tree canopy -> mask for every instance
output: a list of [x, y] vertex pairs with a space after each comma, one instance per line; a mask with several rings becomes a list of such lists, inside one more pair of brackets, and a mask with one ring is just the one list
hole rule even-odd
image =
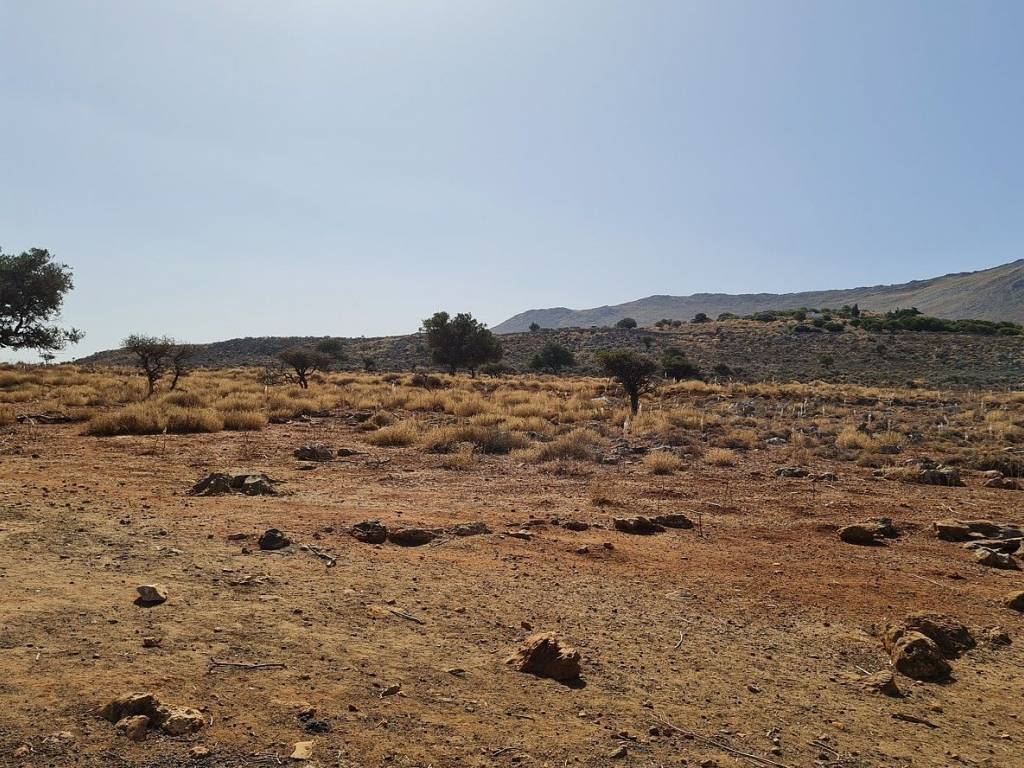
[[532, 356], [529, 365], [532, 370], [547, 370], [557, 374], [563, 368], [576, 366], [576, 360], [572, 351], [563, 345], [556, 342], [548, 342], [536, 353]]
[[66, 265], [53, 261], [51, 254], [45, 249], [34, 248], [16, 255], [0, 253], [0, 346], [12, 349], [34, 349], [50, 351], [63, 349], [68, 343], [76, 343], [85, 335], [75, 328], [65, 329], [52, 323], [59, 317], [65, 295], [73, 288], [71, 269]]
[[422, 330], [426, 336], [426, 341], [435, 363], [446, 367], [452, 375], [460, 368], [465, 368], [474, 376], [479, 367], [487, 363], [497, 362], [501, 359], [503, 351], [500, 343], [493, 333], [468, 313], [460, 313], [452, 317], [446, 312], [440, 311], [423, 321]]
[[595, 358], [606, 374], [618, 381], [629, 397], [631, 411], [634, 415], [638, 412], [640, 395], [654, 388], [659, 365], [649, 357], [627, 349], [612, 349], [599, 352]]
[[318, 349], [309, 347], [294, 347], [280, 352], [277, 358], [293, 370], [299, 387], [304, 389], [308, 388], [308, 377], [317, 371], [327, 371], [335, 361], [335, 357]]

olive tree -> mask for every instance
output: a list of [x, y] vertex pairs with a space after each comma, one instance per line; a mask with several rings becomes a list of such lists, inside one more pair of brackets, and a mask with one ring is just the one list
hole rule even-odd
[[576, 366], [575, 356], [570, 349], [556, 342], [547, 342], [531, 359], [529, 365], [532, 370], [547, 370], [557, 374], [563, 368]]
[[139, 334], [132, 334], [122, 341], [122, 349], [134, 355], [136, 364], [147, 381], [147, 398], [153, 395], [157, 383], [164, 375], [176, 345], [173, 339], [166, 336], [158, 337]]

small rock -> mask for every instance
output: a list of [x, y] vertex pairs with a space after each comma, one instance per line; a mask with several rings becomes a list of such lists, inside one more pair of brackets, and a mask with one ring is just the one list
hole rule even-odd
[[354, 524], [349, 532], [352, 537], [361, 542], [371, 544], [381, 544], [386, 541], [388, 534], [388, 528], [376, 520], [369, 520]]
[[566, 643], [553, 632], [534, 634], [525, 639], [519, 650], [507, 659], [506, 663], [514, 666], [518, 671], [552, 679], [562, 682], [576, 681], [580, 676], [580, 654], [576, 649]]
[[399, 694], [401, 691], [401, 684], [392, 684], [381, 691], [380, 698], [383, 698]]
[[590, 528], [590, 524], [586, 522], [572, 519], [561, 522], [562, 527], [575, 532], [580, 532], [588, 530]]
[[115, 728], [118, 733], [133, 741], [140, 742], [145, 740], [150, 722], [150, 718], [145, 715], [136, 715], [123, 718], [115, 723]]
[[135, 601], [136, 604], [143, 607], [150, 607], [162, 604], [167, 601], [168, 595], [166, 589], [162, 586], [158, 584], [146, 584], [135, 587], [138, 595]]
[[530, 531], [523, 529], [515, 531], [507, 533], [510, 537], [523, 540], [528, 541], [532, 540], [533, 535]]
[[279, 529], [272, 528], [265, 531], [260, 537], [258, 541], [259, 550], [270, 551], [277, 550], [288, 547], [292, 541], [282, 533]]
[[150, 649], [160, 647], [162, 642], [162, 638], [157, 637], [153, 636], [145, 636], [142, 641], [142, 647]]
[[809, 474], [807, 469], [800, 467], [783, 467], [775, 470], [775, 476], [789, 478], [806, 478]]
[[388, 533], [388, 540], [399, 546], [408, 547], [413, 547], [425, 545], [437, 538], [435, 533], [426, 529], [413, 527], [405, 527], [407, 528], [391, 529]]
[[206, 723], [201, 712], [192, 708], [172, 708], [161, 725], [163, 731], [172, 736], [180, 736], [200, 730]]
[[313, 741], [301, 741], [295, 743], [290, 758], [294, 760], [305, 761], [312, 758], [314, 743]]
[[189, 750], [189, 756], [193, 759], [201, 760], [209, 757], [211, 753], [210, 749], [202, 745], [196, 745]]
[[488, 526], [483, 521], [474, 521], [472, 522], [462, 523], [454, 525], [451, 529], [452, 536], [464, 537], [488, 534], [491, 532]]
[[628, 754], [628, 747], [624, 744], [619, 744], [608, 756], [613, 759], [618, 759], [625, 758]]
[[934, 521], [933, 528], [937, 538], [947, 541], [956, 542], [966, 541], [970, 538], [971, 529], [966, 525], [959, 521], [949, 519]]
[[999, 646], [1008, 646], [1012, 642], [1009, 634], [1002, 626], [994, 626], [984, 629], [984, 635], [985, 639], [990, 645]]
[[876, 693], [897, 698], [903, 695], [897, 684], [894, 676], [891, 671], [883, 670], [864, 677], [860, 682], [863, 689], [872, 693]]

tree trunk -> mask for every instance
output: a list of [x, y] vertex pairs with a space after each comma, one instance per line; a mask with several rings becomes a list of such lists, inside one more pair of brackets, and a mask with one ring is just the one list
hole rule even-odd
[[637, 415], [639, 407], [639, 393], [633, 393], [629, 393], [630, 402], [630, 406], [632, 415]]

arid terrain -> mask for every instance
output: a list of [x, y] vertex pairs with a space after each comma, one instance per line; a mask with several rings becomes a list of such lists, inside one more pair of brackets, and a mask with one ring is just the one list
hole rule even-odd
[[[62, 367], [0, 370], [0, 764], [15, 766], [612, 766], [1024, 766], [1024, 615], [1004, 605], [1007, 594], [1024, 588], [1022, 571], [980, 564], [975, 551], [935, 536], [937, 519], [1024, 525], [1024, 490], [1012, 489], [1024, 471], [1024, 397], [1020, 393], [869, 388], [834, 384], [670, 384], [645, 397], [640, 415], [630, 421], [620, 391], [607, 379], [425, 377], [333, 374], [316, 376], [308, 389], [257, 380], [257, 369], [199, 371], [147, 401], [138, 375]], [[892, 668], [882, 637], [886, 625], [923, 610], [966, 624], [977, 645], [949, 661], [952, 672], [931, 683], [895, 673], [899, 696], [871, 690], [864, 680]], [[151, 727], [134, 741], [96, 713], [116, 696], [150, 692], [167, 706], [198, 709], [203, 727], [179, 736]], [[551, 631], [580, 653], [580, 679], [567, 684], [517, 671], [505, 661], [529, 635]], [[189, 489], [211, 473], [266, 475], [274, 495], [191, 495]], [[373, 519], [394, 530], [424, 528], [422, 546], [366, 542], [351, 535], [352, 526]], [[613, 520], [683, 514], [694, 526], [637, 535], [619, 530]], [[871, 547], [843, 542], [840, 528], [892, 520]], [[257, 541], [269, 528], [279, 529], [291, 544], [263, 551]], [[139, 585], [159, 585], [164, 603], [137, 605]], [[310, 460], [293, 455], [302, 446], [327, 446], [328, 453]]]

